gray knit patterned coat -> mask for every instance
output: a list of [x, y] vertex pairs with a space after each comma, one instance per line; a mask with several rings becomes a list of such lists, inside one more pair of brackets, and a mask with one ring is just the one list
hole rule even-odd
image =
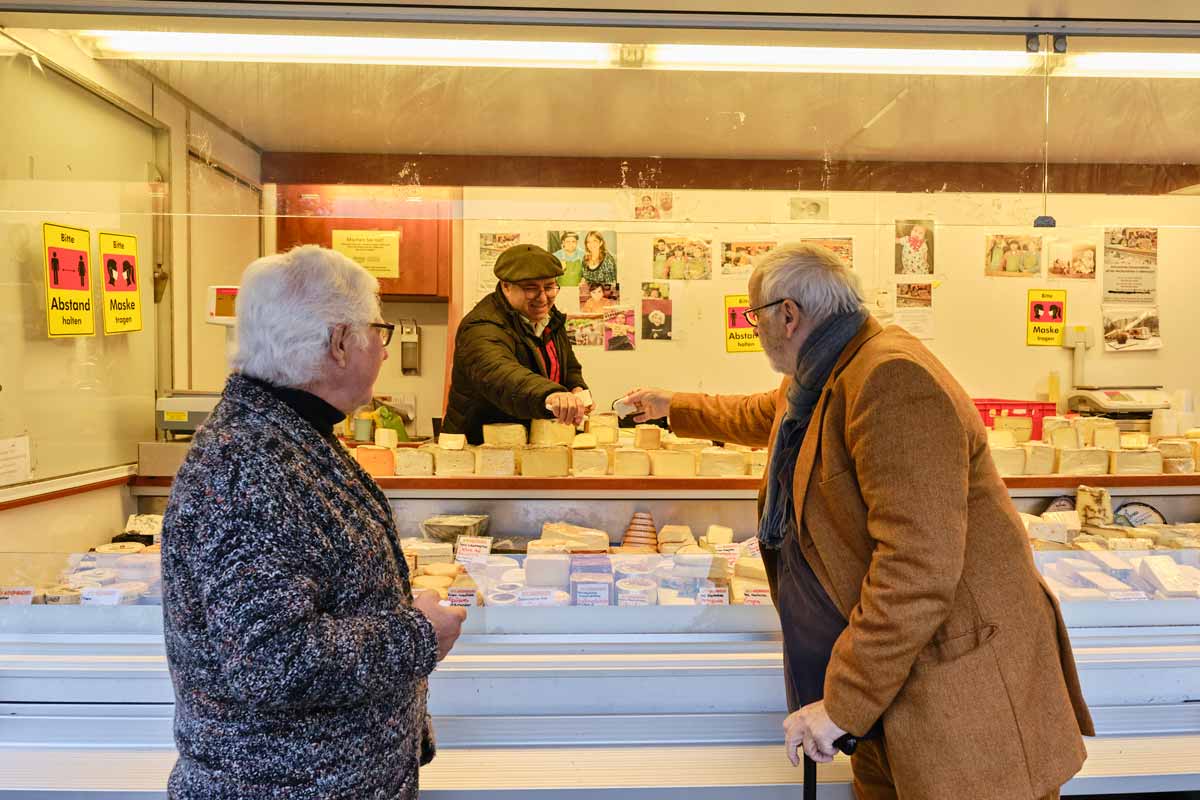
[[230, 377], [214, 414], [198, 434], [175, 481], [163, 526], [162, 549], [166, 651], [176, 694], [175, 739], [180, 756], [169, 780], [169, 796], [181, 800], [334, 800], [415, 800], [426, 725], [427, 676], [436, 665], [436, 635], [425, 616], [413, 608], [409, 578], [388, 502], [373, 480], [343, 450], [265, 389], [237, 375]]

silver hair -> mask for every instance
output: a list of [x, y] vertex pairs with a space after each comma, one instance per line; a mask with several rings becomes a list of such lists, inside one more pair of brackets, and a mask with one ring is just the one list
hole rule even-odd
[[348, 323], [351, 335], [360, 345], [366, 342], [366, 326], [380, 317], [377, 279], [353, 260], [337, 252], [314, 245], [303, 245], [284, 253], [258, 258], [245, 269], [237, 300], [237, 350], [231, 365], [234, 370], [281, 386], [303, 387], [318, 378], [333, 326]]
[[758, 304], [763, 305], [784, 299], [791, 299], [798, 304], [803, 314], [819, 323], [835, 314], [853, 312], [863, 304], [860, 278], [833, 252], [823, 247], [798, 242], [783, 244], [760, 258], [755, 266], [755, 274], [759, 275], [759, 293]]

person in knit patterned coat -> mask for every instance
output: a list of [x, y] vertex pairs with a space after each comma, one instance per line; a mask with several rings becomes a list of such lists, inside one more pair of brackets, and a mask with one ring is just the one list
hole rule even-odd
[[307, 246], [254, 261], [245, 271], [237, 306], [239, 347], [220, 403], [197, 435], [175, 481], [164, 522], [162, 548], [166, 650], [176, 696], [175, 736], [179, 757], [168, 783], [169, 796], [178, 800], [336, 800], [416, 800], [419, 766], [433, 757], [433, 741], [426, 710], [427, 676], [453, 645], [466, 612], [440, 606], [436, 593], [413, 595], [389, 501], [332, 434], [335, 421], [370, 400], [392, 329], [381, 321], [377, 281], [358, 264], [333, 251]]

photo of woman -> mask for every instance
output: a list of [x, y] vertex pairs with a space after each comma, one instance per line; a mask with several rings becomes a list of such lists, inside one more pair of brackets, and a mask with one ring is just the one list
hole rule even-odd
[[581, 282], [591, 285], [602, 284], [615, 284], [617, 280], [617, 263], [612, 251], [615, 247], [616, 232], [591, 230], [584, 236], [583, 255], [581, 265]]

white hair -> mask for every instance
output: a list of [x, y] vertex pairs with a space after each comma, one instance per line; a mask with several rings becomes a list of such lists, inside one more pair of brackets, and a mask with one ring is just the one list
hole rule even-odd
[[818, 324], [834, 314], [854, 312], [863, 304], [860, 278], [833, 252], [823, 247], [802, 243], [785, 243], [758, 259], [754, 273], [759, 276], [759, 296], [756, 303], [763, 305], [784, 299], [791, 299], [799, 305], [801, 312]]
[[258, 258], [248, 266], [243, 274], [236, 305], [237, 327], [237, 351], [231, 366], [236, 371], [280, 386], [303, 387], [318, 378], [333, 326], [348, 323], [351, 335], [360, 343], [365, 342], [365, 326], [379, 318], [378, 281], [366, 269], [340, 253], [314, 245], [303, 245], [284, 253]]

